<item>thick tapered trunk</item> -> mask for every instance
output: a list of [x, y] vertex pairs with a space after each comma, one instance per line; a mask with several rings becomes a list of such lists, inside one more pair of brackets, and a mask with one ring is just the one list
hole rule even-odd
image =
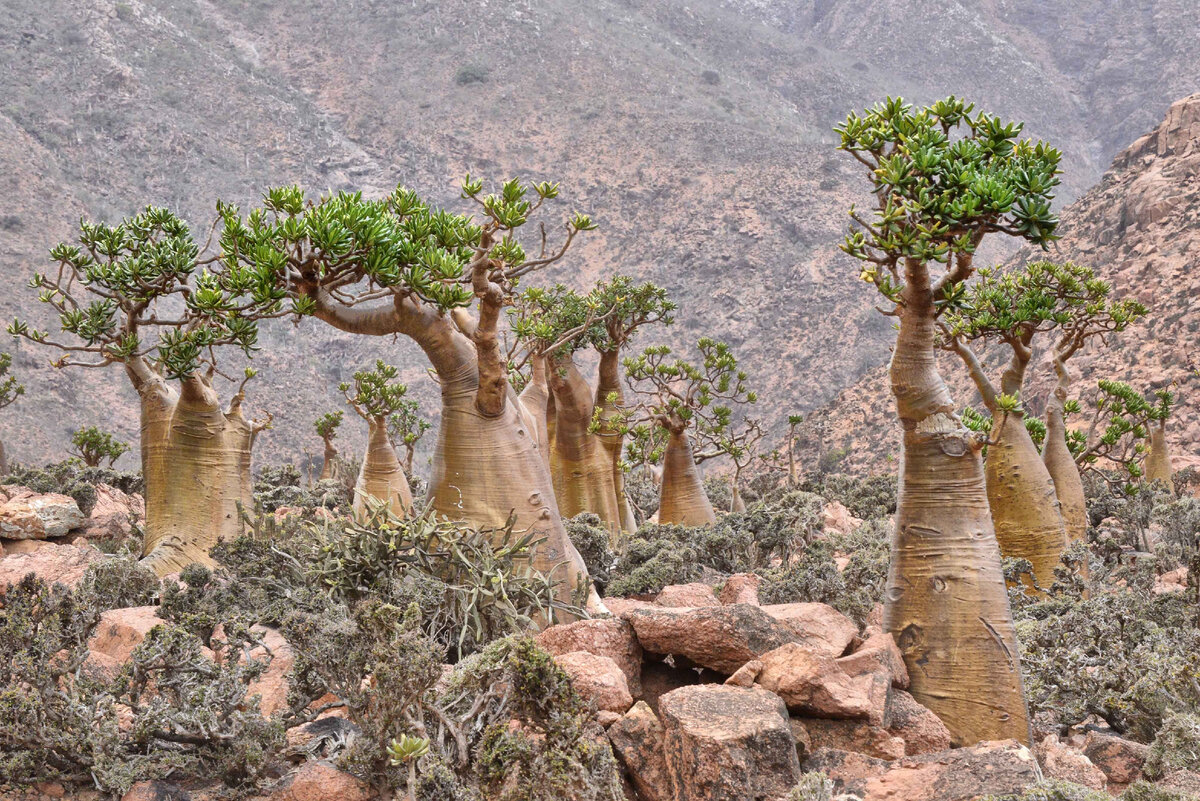
[[1145, 466], [1145, 478], [1151, 482], [1157, 482], [1174, 493], [1173, 477], [1174, 471], [1167, 444], [1165, 427], [1167, 422], [1163, 420], [1152, 425], [1150, 433], [1150, 443]]
[[392, 513], [400, 518], [406, 516], [412, 507], [412, 496], [407, 477], [401, 465], [387, 432], [387, 421], [383, 416], [377, 416], [368, 420], [369, 428], [368, 445], [356, 483], [354, 500], [352, 507], [355, 518], [361, 520], [369, 519], [372, 502], [384, 503]]
[[1043, 450], [1043, 461], [1052, 479], [1064, 521], [1068, 541], [1072, 543], [1087, 541], [1088, 519], [1084, 489], [1079, 468], [1067, 445], [1064, 409], [1071, 380], [1065, 361], [1055, 358], [1057, 385], [1046, 405], [1046, 435]]
[[1054, 581], [1054, 573], [1068, 544], [1066, 529], [1053, 479], [1031, 438], [1022, 418], [1016, 414], [1002, 415], [994, 422], [985, 462], [987, 493], [1001, 555], [1006, 557], [1026, 559], [1031, 563], [1037, 586], [1048, 589]]
[[689, 526], [702, 526], [716, 522], [715, 512], [704, 489], [700, 471], [694, 460], [689, 440], [686, 431], [671, 432], [665, 451], [660, 489], [660, 501], [657, 521], [662, 524], [677, 524]]
[[623, 385], [620, 376], [619, 350], [601, 351], [596, 392], [594, 403], [600, 414], [601, 425], [596, 434], [610, 464], [613, 477], [613, 484], [620, 513], [620, 529], [628, 535], [638, 530], [632, 504], [625, 489], [625, 473], [621, 463], [624, 440], [621, 428], [617, 423], [624, 401]]
[[885, 599], [884, 626], [897, 640], [909, 671], [913, 695], [947, 724], [957, 745], [1011, 737], [1028, 744], [1031, 737], [1019, 666], [1019, 653], [986, 492], [982, 462], [970, 434], [955, 415], [953, 402], [936, 366], [933, 296], [925, 264], [908, 262], [900, 328], [890, 368], [890, 378], [903, 433], [896, 520]]
[[228, 416], [221, 408], [216, 393], [206, 379], [195, 375], [185, 378], [178, 393], [142, 361], [126, 369], [141, 397], [141, 446], [146, 506], [143, 563], [161, 576], [176, 572], [193, 563], [214, 566], [208, 551], [220, 541], [236, 536], [242, 529], [237, 503], [251, 507], [250, 456], [254, 430], [234, 407]]
[[[482, 527], [502, 529], [512, 516], [517, 534], [529, 531], [544, 539], [534, 551], [533, 567], [562, 581], [559, 598], [570, 602], [582, 583], [591, 591], [584, 562], [565, 533], [547, 466], [536, 444], [535, 425], [513, 393], [497, 415], [484, 414], [475, 401], [479, 383], [474, 346], [468, 338], [438, 318], [428, 319], [411, 333], [435, 367], [441, 385], [442, 405], [440, 424], [430, 483], [431, 505], [437, 514]], [[594, 608], [603, 609], [597, 598], [591, 599]]]
[[8, 475], [9, 471], [8, 457], [3, 442], [0, 442], [0, 476]]
[[747, 509], [744, 500], [740, 492], [740, 478], [739, 471], [735, 471], [731, 478], [730, 486], [731, 490], [731, 497], [730, 512], [743, 512]]
[[585, 512], [596, 514], [609, 532], [610, 541], [615, 545], [619, 539], [622, 528], [622, 513], [617, 496], [611, 457], [603, 446], [599, 437], [590, 431], [594, 407], [591, 388], [570, 358], [556, 360], [550, 369], [550, 386], [555, 399], [556, 429], [553, 447], [557, 457], [558, 472], [555, 476], [555, 493], [561, 513], [565, 519]]
[[340, 470], [337, 450], [331, 439], [326, 438], [324, 441], [324, 448], [322, 468], [318, 479], [322, 481], [329, 480], [335, 480], [339, 478]]
[[539, 452], [548, 470], [551, 463], [552, 440], [550, 436], [549, 419], [551, 396], [549, 389], [545, 356], [535, 355], [531, 357], [531, 377], [520, 394], [519, 399], [525, 413], [532, 422], [531, 427]]

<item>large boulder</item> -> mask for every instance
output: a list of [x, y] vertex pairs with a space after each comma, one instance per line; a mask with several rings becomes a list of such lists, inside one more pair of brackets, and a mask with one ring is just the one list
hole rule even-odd
[[25, 575], [32, 573], [51, 584], [60, 583], [72, 587], [80, 581], [89, 565], [107, 558], [104, 554], [94, 548], [34, 541], [22, 541], [15, 544], [21, 548], [9, 548], [0, 561], [0, 596], [4, 593], [6, 586], [20, 581]]
[[671, 797], [671, 785], [665, 762], [663, 748], [663, 727], [655, 713], [645, 702], [639, 701], [619, 720], [609, 726], [607, 732], [615, 753], [625, 767], [640, 799], [644, 801], [668, 801]]
[[892, 735], [902, 738], [905, 743], [905, 756], [912, 756], [951, 749], [951, 734], [947, 727], [935, 713], [922, 705], [910, 694], [902, 690], [897, 690], [892, 693], [888, 703], [886, 721], [887, 729]]
[[855, 516], [841, 503], [835, 500], [828, 502], [823, 511], [823, 529], [825, 533], [847, 534], [855, 530], [864, 522]]
[[629, 622], [616, 618], [582, 620], [550, 627], [537, 634], [537, 644], [552, 655], [558, 655], [580, 651], [612, 659], [624, 673], [630, 693], [635, 697], [641, 697], [642, 649]]
[[831, 657], [808, 650], [796, 643], [788, 643], [761, 656], [763, 667], [757, 678], [757, 683], [762, 687], [780, 696], [789, 710], [804, 715], [816, 717], [850, 719], [877, 719], [882, 722], [882, 710], [872, 691], [875, 677], [869, 674], [861, 677], [851, 677]]
[[622, 616], [631, 624], [643, 649], [651, 654], [683, 656], [695, 664], [729, 676], [747, 662], [798, 638], [792, 631], [757, 607], [745, 604], [678, 609], [658, 608], [633, 608]]
[[1046, 776], [1051, 778], [1069, 782], [1098, 790], [1106, 789], [1107, 775], [1091, 762], [1089, 758], [1080, 751], [1060, 741], [1057, 735], [1051, 734], [1036, 745], [1036, 754]]
[[1106, 775], [1109, 782], [1122, 785], [1134, 782], [1142, 777], [1142, 767], [1149, 753], [1149, 746], [1119, 737], [1114, 734], [1092, 731], [1088, 731], [1083, 746], [1083, 754]]
[[95, 488], [96, 492], [96, 501], [78, 533], [89, 539], [122, 539], [131, 534], [135, 523], [140, 523], [145, 517], [144, 501], [140, 495], [129, 495], [114, 487], [104, 484], [96, 484]]
[[881, 667], [885, 669], [889, 675], [892, 686], [902, 689], [907, 689], [909, 685], [909, 676], [899, 648], [891, 634], [879, 632], [871, 635], [848, 655], [837, 659], [838, 663], [849, 675], [856, 676], [873, 673]]
[[101, 654], [119, 664], [126, 662], [134, 650], [145, 638], [151, 629], [167, 622], [157, 616], [158, 606], [141, 606], [104, 611], [88, 645], [89, 650], [93, 655]]
[[69, 496], [53, 493], [38, 494], [28, 490], [21, 489], [12, 493], [0, 506], [0, 537], [11, 539], [42, 539], [65, 536], [69, 531], [81, 525], [85, 519], [75, 500]]
[[591, 703], [598, 711], [607, 711], [623, 714], [634, 704], [624, 673], [612, 658], [581, 651], [576, 651], [553, 656], [554, 660], [570, 678], [573, 687], [583, 700]]
[[784, 705], [777, 696], [757, 688], [748, 689], [719, 685], [696, 685], [676, 690], [660, 699], [666, 769], [673, 789], [672, 801], [740, 801], [784, 795], [799, 779], [801, 772], [794, 739]]
[[760, 577], [754, 573], [740, 573], [729, 576], [719, 593], [718, 600], [723, 604], [745, 603], [753, 605], [759, 605], [759, 599], [758, 592], [761, 581]]
[[351, 775], [339, 770], [324, 762], [312, 761], [303, 764], [281, 781], [267, 796], [268, 801], [329, 801], [334, 798], [340, 801], [370, 801], [377, 796], [368, 785]]
[[850, 751], [885, 760], [893, 760], [906, 756], [906, 742], [886, 729], [861, 720], [835, 720], [814, 718], [792, 719], [805, 728], [811, 748], [829, 748], [845, 751]]
[[795, 640], [811, 651], [816, 651], [833, 658], [841, 657], [858, 635], [858, 626], [846, 616], [826, 604], [818, 603], [792, 603], [768, 605], [761, 607], [771, 617], [795, 633]]
[[1032, 751], [1014, 740], [980, 742], [973, 746], [885, 762], [857, 755], [847, 755], [837, 759], [819, 750], [805, 765], [807, 770], [822, 769], [834, 780], [836, 791], [857, 795], [864, 801], [971, 801], [981, 796], [1018, 794], [1039, 779], [1038, 767]]
[[717, 606], [720, 602], [709, 585], [697, 582], [687, 584], [677, 585], [670, 585], [662, 589], [655, 598], [654, 603], [659, 606], [674, 608], [683, 608]]

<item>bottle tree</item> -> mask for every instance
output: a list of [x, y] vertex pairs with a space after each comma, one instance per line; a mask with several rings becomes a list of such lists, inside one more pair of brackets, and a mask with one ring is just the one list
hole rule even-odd
[[217, 274], [204, 269], [212, 260], [203, 258], [186, 224], [169, 210], [152, 207], [115, 225], [81, 222], [78, 244], [61, 243], [51, 251], [53, 270], [35, 274], [30, 284], [57, 314], [62, 339], [18, 319], [9, 326], [9, 332], [61, 352], [53, 366], [101, 368], [119, 364], [139, 395], [141, 410], [141, 457], [146, 499], [144, 562], [162, 576], [194, 563], [212, 565], [207, 551], [214, 544], [241, 531], [238, 503], [251, 507], [250, 456], [256, 435], [270, 423], [246, 420], [242, 412], [245, 385], [255, 374], [249, 368], [224, 409], [214, 385], [217, 351], [232, 346], [248, 356], [256, 348], [258, 320], [293, 314], [271, 271], [253, 263]]
[[694, 457], [698, 465], [710, 458], [727, 457], [734, 467], [730, 475], [731, 503], [729, 511], [736, 512], [745, 511], [745, 502], [740, 492], [742, 472], [759, 457], [758, 446], [766, 433], [757, 419], [746, 417], [736, 425], [730, 420], [714, 432], [707, 443], [697, 443], [699, 453], [694, 448]]
[[1159, 390], [1156, 394], [1156, 401], [1152, 406], [1149, 448], [1145, 461], [1145, 476], [1147, 481], [1158, 484], [1173, 494], [1175, 490], [1173, 481], [1174, 471], [1166, 437], [1166, 427], [1175, 399], [1173, 394], [1165, 390]]
[[[1158, 390], [1149, 397], [1125, 382], [1101, 379], [1097, 384], [1093, 416], [1086, 429], [1066, 428], [1066, 446], [1079, 473], [1094, 472], [1107, 480], [1116, 488], [1133, 495], [1142, 481], [1162, 482], [1167, 489], [1172, 489], [1171, 484], [1152, 474], [1155, 460], [1163, 457], [1155, 454], [1155, 433], [1170, 416], [1176, 397], [1168, 390]], [[1068, 400], [1064, 405], [1064, 417], [1081, 412], [1081, 406], [1077, 400]]]
[[[19, 397], [25, 393], [25, 388], [10, 371], [12, 362], [11, 353], [0, 353], [0, 409], [7, 407], [16, 401]], [[0, 442], [0, 476], [8, 474], [9, 470], [7, 455], [2, 442]]]
[[129, 450], [128, 444], [117, 439], [113, 434], [103, 431], [94, 425], [74, 431], [71, 438], [71, 454], [82, 461], [89, 467], [97, 467], [106, 460], [110, 468], [119, 457]]
[[[554, 498], [550, 476], [521, 407], [509, 384], [499, 330], [503, 307], [513, 302], [521, 278], [562, 260], [579, 233], [596, 227], [586, 215], [576, 214], [566, 221], [561, 243], [552, 250], [545, 236], [536, 255], [527, 254], [517, 233], [558, 191], [557, 184], [507, 181], [496, 194], [483, 194], [482, 183], [467, 177], [461, 193], [480, 218], [433, 208], [412, 191], [401, 187], [386, 197], [371, 200], [358, 193], [342, 193], [310, 200], [297, 186], [268, 190], [262, 206], [243, 216], [232, 206], [222, 205], [221, 249], [226, 269], [270, 264], [278, 283], [304, 312], [343, 331], [370, 336], [403, 335], [415, 342], [430, 361], [441, 385], [442, 411], [430, 482], [431, 505], [437, 514], [502, 531], [512, 515], [516, 529], [530, 532], [541, 538], [532, 560], [535, 568], [562, 578], [562, 594], [569, 597], [587, 576], [585, 565], [567, 537]], [[591, 591], [591, 605], [599, 609], [599, 598]]]
[[323, 461], [318, 480], [336, 480], [340, 478], [341, 470], [341, 463], [337, 449], [333, 442], [344, 419], [344, 413], [341, 409], [323, 415], [314, 422], [315, 431], [323, 440]]
[[740, 370], [728, 345], [706, 337], [696, 343], [702, 360], [697, 364], [673, 356], [668, 346], [652, 346], [636, 357], [624, 359], [624, 365], [637, 402], [620, 409], [620, 418], [612, 417], [608, 422], [630, 438], [627, 450], [629, 462], [662, 463], [658, 523], [700, 526], [716, 522], [715, 512], [705, 491], [697, 461], [720, 455], [720, 450], [694, 452], [692, 443], [714, 444], [729, 436], [735, 408], [755, 403], [758, 396], [747, 387], [748, 376]]
[[405, 473], [411, 477], [417, 444], [432, 426], [421, 414], [419, 404], [414, 400], [401, 398], [396, 408], [388, 420], [388, 433], [394, 447], [403, 446], [405, 455], [402, 463]]
[[352, 382], [344, 382], [339, 385], [348, 405], [368, 424], [368, 438], [367, 447], [356, 483], [352, 511], [358, 519], [369, 517], [371, 500], [384, 504], [398, 517], [406, 516], [412, 507], [412, 495], [408, 480], [394, 449], [388, 426], [388, 417], [400, 409], [407, 392], [407, 386], [397, 381], [398, 369], [378, 359], [373, 370], [355, 371]]
[[[665, 291], [651, 284], [636, 285], [627, 277], [619, 276], [598, 285], [585, 296], [559, 285], [549, 289], [527, 289], [513, 313], [513, 328], [523, 343], [534, 366], [528, 389], [537, 385], [544, 370], [550, 393], [544, 413], [548, 439], [550, 411], [553, 407], [554, 436], [550, 443], [549, 459], [560, 511], [565, 518], [589, 511], [599, 516], [615, 540], [620, 532], [630, 533], [637, 528], [624, 491], [624, 478], [619, 459], [623, 443], [618, 424], [609, 424], [624, 400], [619, 368], [621, 352], [640, 327], [657, 322], [669, 323], [675, 306], [666, 299]], [[576, 354], [589, 347], [600, 352], [599, 369], [594, 389], [583, 376], [576, 361]]]
[[880, 292], [900, 324], [888, 374], [903, 432], [898, 504], [885, 602], [884, 625], [898, 641], [911, 674], [913, 694], [947, 723], [957, 744], [1010, 737], [1029, 743], [1030, 729], [1019, 670], [1017, 645], [976, 440], [955, 413], [954, 403], [937, 367], [937, 320], [947, 303], [974, 272], [974, 253], [987, 234], [1007, 234], [1044, 246], [1053, 239], [1057, 221], [1050, 206], [1061, 154], [1042, 143], [1019, 139], [1022, 125], [1004, 122], [954, 97], [917, 110], [902, 100], [890, 98], [861, 114], [851, 114], [839, 128], [840, 146], [864, 166], [874, 200], [873, 212], [865, 216], [851, 207], [852, 226], [841, 248], [862, 263], [861, 278]]
[[[1038, 340], [1057, 334], [1059, 341], [1080, 342], [1123, 330], [1146, 312], [1137, 302], [1112, 300], [1110, 285], [1096, 277], [1092, 269], [1074, 264], [1037, 261], [1010, 272], [980, 270], [980, 279], [952, 299], [940, 321], [945, 347], [960, 355], [994, 421], [990, 428], [985, 464], [989, 502], [1002, 555], [1030, 560], [1037, 585], [1049, 587], [1067, 544], [1086, 535], [1086, 519], [1081, 509], [1068, 509], [1059, 496], [1057, 484], [1027, 428], [1027, 414], [1019, 399], [1023, 393], [1028, 368]], [[979, 341], [1001, 343], [1010, 357], [997, 385], [991, 381], [970, 345]], [[1069, 520], [1072, 513], [1083, 519]]]

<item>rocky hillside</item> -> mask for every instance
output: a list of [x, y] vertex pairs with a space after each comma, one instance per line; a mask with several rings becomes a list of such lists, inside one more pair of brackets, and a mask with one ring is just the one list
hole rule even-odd
[[[1076, 391], [1085, 405], [1099, 378], [1115, 378], [1146, 389], [1174, 388], [1181, 402], [1168, 429], [1176, 468], [1200, 462], [1194, 445], [1200, 438], [1200, 381], [1195, 380], [1200, 355], [1194, 342], [1200, 326], [1200, 129], [1200, 93], [1174, 103], [1160, 124], [1119, 154], [1099, 184], [1062, 212], [1061, 238], [1047, 256], [1093, 266], [1101, 277], [1113, 284], [1115, 295], [1134, 297], [1153, 310], [1142, 323], [1104, 345], [1097, 341], [1071, 361]], [[853, 470], [885, 470], [893, 468], [900, 444], [884, 368], [876, 368], [811, 419], [808, 448]], [[1053, 383], [1052, 367], [1044, 356], [1032, 371], [1027, 403], [1040, 412]], [[977, 395], [956, 357], [944, 358], [942, 370], [954, 387], [954, 398], [964, 404], [977, 402]], [[1012, 265], [1047, 255], [1027, 249], [1013, 256]], [[992, 353], [991, 364], [998, 369], [1003, 354]]]
[[[14, 290], [0, 294], [0, 317], [38, 313], [24, 279], [81, 216], [112, 220], [149, 202], [171, 205], [203, 229], [217, 197], [247, 204], [269, 185], [297, 181], [316, 190], [354, 188], [379, 193], [402, 181], [445, 203], [456, 203], [455, 181], [466, 171], [499, 179], [513, 174], [563, 181], [565, 203], [592, 213], [602, 226], [552, 278], [579, 283], [619, 270], [663, 282], [685, 309], [669, 339], [680, 343], [707, 331], [730, 339], [765, 386], [766, 418], [819, 405], [885, 359], [890, 331], [834, 247], [861, 177], [833, 147], [832, 127], [848, 111], [897, 92], [922, 102], [954, 92], [1006, 116], [1028, 120], [1028, 133], [1051, 139], [1065, 151], [1066, 199], [1090, 187], [1117, 148], [1154, 124], [1170, 101], [1193, 89], [1200, 74], [1200, 42], [1179, 32], [1200, 29], [1200, 9], [1187, 0], [1146, 0], [1117, 8], [1105, 2], [909, 0], [879, 5], [869, 14], [851, 0], [701, 0], [684, 5], [630, 0], [597, 0], [584, 10], [566, 0], [311, 3], [153, 0], [11, 1], [0, 12], [0, 276]], [[432, 412], [435, 389], [411, 344], [350, 339], [316, 324], [280, 325], [263, 333], [262, 373], [249, 403], [274, 410], [277, 429], [260, 441], [259, 456], [275, 462], [319, 451], [310, 421], [337, 405], [336, 382], [378, 355], [400, 363]], [[20, 344], [14, 365], [31, 392], [4, 415], [0, 430], [14, 458], [31, 462], [61, 455], [73, 427], [100, 423], [132, 439], [137, 428], [134, 395], [115, 371], [50, 371], [47, 353]], [[361, 433], [346, 431], [347, 447], [361, 444]]]

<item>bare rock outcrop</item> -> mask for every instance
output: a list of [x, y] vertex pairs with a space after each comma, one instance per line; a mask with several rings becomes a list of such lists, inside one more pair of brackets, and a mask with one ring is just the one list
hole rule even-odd
[[793, 631], [758, 607], [745, 604], [677, 609], [639, 607], [626, 612], [623, 616], [632, 626], [643, 649], [652, 654], [681, 656], [700, 666], [708, 668], [729, 676], [745, 663], [797, 638]]

